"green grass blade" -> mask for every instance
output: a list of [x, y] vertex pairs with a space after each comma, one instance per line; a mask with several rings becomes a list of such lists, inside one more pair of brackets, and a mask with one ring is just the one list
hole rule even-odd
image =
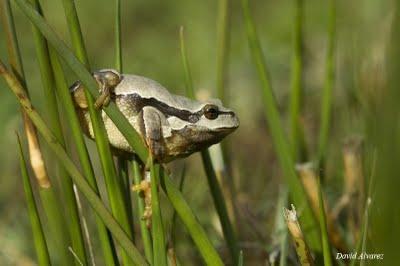
[[[96, 145], [97, 147], [101, 163], [107, 190], [109, 200], [112, 212], [131, 240], [133, 236], [132, 228], [129, 221], [127, 206], [125, 203], [125, 198], [124, 191], [118, 178], [110, 148], [106, 131], [103, 123], [102, 123], [100, 114], [95, 110], [92, 99], [87, 98], [88, 100], [90, 114], [94, 132]], [[132, 265], [126, 252], [122, 252], [122, 257], [125, 265]]]
[[39, 191], [40, 197], [47, 220], [49, 226], [49, 230], [52, 240], [53, 238], [57, 247], [57, 251], [60, 261], [60, 265], [69, 266], [73, 264], [73, 257], [68, 249], [71, 245], [67, 228], [65, 221], [65, 217], [61, 211], [62, 210], [61, 206], [62, 206], [61, 202], [55, 193], [53, 187], [47, 188], [39, 187]]
[[[53, 49], [50, 49], [50, 53], [51, 61], [56, 83], [56, 87], [59, 98], [63, 106], [71, 134], [74, 141], [80, 162], [84, 175], [95, 192], [99, 195], [99, 191], [87, 148], [82, 134], [82, 130], [68, 89], [61, 65]], [[110, 234], [101, 219], [96, 214], [96, 221], [100, 242], [101, 247], [106, 265], [114, 265], [118, 264], [115, 248]]]
[[201, 151], [201, 155], [208, 182], [216, 209], [220, 219], [221, 226], [231, 254], [234, 264], [237, 264], [238, 254], [239, 250], [235, 233], [234, 232], [233, 227], [229, 219], [226, 204], [224, 200], [222, 192], [215, 173], [208, 150], [203, 150], [205, 151]]
[[160, 176], [160, 182], [163, 189], [172, 205], [189, 232], [189, 233], [201, 254], [204, 260], [207, 265], [223, 265], [223, 263], [217, 252], [212, 245], [211, 241], [208, 238], [204, 230], [199, 223], [193, 212], [183, 197], [182, 194], [169, 177], [165, 173]]
[[[93, 95], [98, 96], [98, 87], [92, 76], [85, 67], [80, 62], [63, 42], [57, 36], [41, 16], [28, 4], [26, 0], [14, 0], [23, 12], [38, 28], [52, 46], [63, 59], [70, 68], [79, 78], [85, 86]], [[121, 132], [138, 155], [143, 162], [147, 161], [148, 152], [138, 134], [129, 123], [126, 117], [121, 113], [113, 102], [112, 102], [104, 109], [110, 118], [116, 125]]]
[[238, 258], [238, 266], [243, 266], [244, 265], [243, 252], [244, 251], [240, 250]]
[[[138, 194], [140, 193], [135, 193], [137, 202], [137, 207], [139, 219], [141, 234], [146, 258], [152, 265], [153, 258], [152, 241], [151, 236], [146, 223], [146, 220], [140, 218], [144, 215], [145, 206], [144, 199]], [[142, 178], [141, 180], [142, 175], [139, 167], [139, 163], [135, 160], [134, 159], [131, 163], [131, 169], [133, 169], [134, 184], [137, 185], [141, 184]]]
[[[54, 76], [52, 70], [46, 41], [43, 37], [38, 29], [33, 25], [33, 32], [38, 60], [44, 92], [46, 105], [50, 120], [50, 126], [55, 135], [60, 143], [65, 146], [63, 134], [60, 122], [56, 96], [55, 93], [55, 85]], [[58, 177], [62, 186], [65, 199], [67, 217], [69, 217], [68, 228], [70, 233], [72, 244], [72, 249], [83, 265], [87, 265], [87, 258], [80, 221], [79, 215], [72, 182], [63, 168], [59, 165]], [[39, 13], [41, 13], [41, 8], [39, 2], [36, 0], [31, 0], [32, 4]]]
[[[370, 220], [370, 208], [372, 201], [372, 194], [375, 188], [375, 184], [377, 156], [377, 152], [375, 151], [374, 150], [372, 158], [372, 162], [371, 173], [369, 181], [368, 190], [367, 200], [365, 206], [361, 230], [360, 229], [360, 234], [358, 240], [357, 239], [356, 250], [357, 254], [361, 254], [362, 253], [367, 252], [367, 247], [368, 235]], [[359, 260], [351, 260], [350, 265], [351, 266], [355, 266], [358, 261]], [[365, 265], [365, 260], [360, 261], [360, 265]]]
[[165, 235], [160, 206], [159, 199], [158, 188], [160, 172], [160, 165], [154, 165], [153, 160], [151, 160], [150, 170], [151, 174], [151, 194], [152, 216], [152, 228], [153, 250], [153, 256], [154, 254], [153, 261], [154, 265], [161, 266], [167, 266], [167, 259], [166, 248]]
[[305, 156], [305, 147], [303, 129], [300, 122], [303, 88], [302, 89], [303, 77], [302, 79], [303, 71], [303, 5], [303, 0], [295, 0], [295, 15], [294, 32], [293, 51], [291, 84], [289, 115], [290, 114], [289, 120], [290, 124], [289, 126], [291, 134], [290, 135], [291, 145], [293, 152], [294, 159], [296, 162], [303, 161]]
[[321, 181], [319, 177], [318, 179], [318, 187], [319, 209], [319, 220], [321, 233], [323, 254], [324, 264], [326, 266], [332, 266], [332, 262], [331, 249], [330, 245], [329, 240], [327, 225], [325, 209], [323, 196], [323, 192], [321, 186]]
[[[134, 233], [133, 216], [132, 207], [130, 182], [129, 178], [128, 165], [128, 161], [124, 158], [118, 157], [117, 159], [118, 163], [118, 167], [119, 171], [118, 172], [121, 183], [122, 190], [124, 191], [125, 200], [125, 204], [127, 207], [127, 211], [130, 225], [132, 233]], [[121, 28], [121, 0], [115, 0], [115, 5], [116, 3], [115, 10], [115, 69], [121, 73], [123, 73], [122, 56], [122, 46], [121, 39], [122, 41]]]
[[[238, 254], [239, 251], [236, 236], [234, 232], [233, 227], [229, 219], [227, 209], [219, 183], [211, 161], [209, 151], [204, 149], [201, 153], [203, 164], [212, 196], [220, 221], [223, 232], [234, 264], [237, 264]], [[183, 29], [181, 27], [180, 36], [181, 50], [182, 60], [184, 68], [186, 85], [186, 90], [189, 97], [194, 98], [194, 94], [193, 85], [190, 73], [191, 73], [189, 65], [187, 58], [183, 33]]]
[[[229, 93], [227, 90], [228, 72], [230, 48], [230, 34], [231, 0], [219, 0], [218, 3], [217, 26], [217, 38], [216, 67], [216, 84], [217, 96], [224, 104], [228, 105], [229, 97], [225, 97]], [[235, 194], [235, 189], [234, 178], [231, 177], [232, 170], [230, 166], [231, 156], [229, 141], [224, 138], [223, 142], [215, 145], [209, 150], [211, 158], [217, 178], [221, 186], [222, 191], [227, 206], [228, 214], [232, 223], [233, 227], [237, 229], [236, 226], [238, 220], [234, 194]]]
[[90, 65], [89, 61], [84, 43], [79, 20], [78, 15], [76, 11], [75, 5], [75, 1], [67, 0], [62, 0], [63, 5], [66, 16], [68, 28], [71, 39], [72, 46], [77, 57], [88, 69]]
[[79, 171], [62, 146], [32, 105], [30, 101], [27, 97], [22, 86], [15, 77], [9, 72], [7, 70], [4, 65], [0, 61], [0, 73], [5, 79], [21, 105], [27, 113], [45, 140], [63, 165], [78, 188], [86, 198], [92, 207], [101, 218], [119, 243], [134, 262], [140, 265], [147, 265], [147, 263], [130, 239], [118, 223], [112, 216], [103, 204], [101, 200], [93, 190], [90, 185]]
[[24, 75], [24, 71], [22, 61], [20, 54], [19, 44], [18, 44], [14, 21], [9, 0], [0, 0], [0, 13], [1, 21], [3, 25], [3, 29], [5, 33], [7, 45], [7, 51], [11, 68], [14, 74], [21, 80], [25, 79]]
[[[171, 220], [170, 231], [170, 238], [169, 240], [173, 247], [175, 244], [176, 234], [175, 230], [177, 219], [177, 214], [175, 209], [174, 208]], [[184, 163], [182, 170], [179, 181], [179, 185], [178, 187], [180, 192], [182, 193], [185, 179], [186, 175], [186, 166]]]
[[318, 229], [318, 225], [309, 205], [306, 194], [302, 185], [297, 176], [293, 159], [291, 153], [290, 147], [285, 137], [285, 133], [282, 126], [274, 94], [271, 87], [266, 65], [251, 14], [249, 8], [248, 0], [241, 0], [243, 12], [251, 54], [262, 85], [262, 91], [265, 109], [265, 115], [270, 128], [273, 142], [283, 173], [285, 179], [288, 185], [291, 196], [295, 205], [303, 210], [300, 220], [303, 228], [308, 230], [306, 236], [310, 246], [315, 251], [321, 251], [320, 239]]
[[322, 100], [320, 123], [319, 135], [318, 144], [318, 165], [323, 166], [327, 150], [327, 146], [329, 138], [329, 134], [331, 121], [332, 103], [332, 92], [334, 84], [335, 63], [335, 59], [334, 55], [335, 51], [336, 33], [336, 0], [329, 0], [329, 10], [328, 33], [328, 44], [326, 57], [325, 74], [325, 82], [323, 91]]
[[[45, 165], [38, 167], [38, 161], [40, 161], [44, 164], [43, 158], [40, 147], [36, 130], [26, 113], [22, 111], [25, 130], [29, 145], [29, 150], [31, 157], [31, 165], [34, 170], [39, 186], [40, 197], [42, 201], [43, 208], [46, 216], [52, 237], [59, 249], [59, 256], [62, 265], [70, 265], [72, 261], [70, 254], [67, 248], [70, 244], [68, 232], [65, 230], [66, 226], [63, 215], [60, 211], [62, 210], [60, 202], [54, 192], [47, 174], [47, 170]], [[14, 74], [22, 84], [25, 84], [25, 77], [14, 23], [12, 11], [8, 0], [1, 0], [1, 14], [2, 22], [5, 31], [10, 64]], [[36, 159], [32, 158], [34, 154]], [[29, 92], [26, 90], [27, 96]], [[36, 163], [33, 162], [34, 159]]]
[[[133, 230], [129, 219], [128, 210], [129, 204], [126, 204], [124, 189], [121, 185], [122, 183], [117, 177], [114, 163], [105, 128], [101, 118], [101, 112], [95, 109], [93, 102], [93, 98], [88, 91], [85, 91], [86, 98], [88, 102], [89, 110], [95, 138], [96, 145], [99, 152], [99, 155], [103, 171], [108, 194], [112, 212], [130, 238], [133, 239]], [[89, 65], [87, 53], [86, 53], [76, 9], [73, 1], [69, 0], [63, 0], [65, 14], [67, 19], [73, 47], [78, 58], [87, 66]], [[123, 251], [122, 256], [125, 265], [132, 265], [127, 254]]]
[[229, 40], [230, 36], [229, 31], [230, 15], [229, 8], [230, 4], [230, 0], [219, 0], [218, 3], [217, 33], [217, 56], [216, 60], [217, 64], [216, 79], [216, 83], [217, 95], [220, 100], [224, 102], [225, 98], [225, 85], [228, 62], [229, 46]]
[[122, 50], [121, 39], [122, 39], [121, 32], [121, 1], [119, 0], [115, 0], [116, 15], [115, 18], [115, 64], [116, 70], [118, 70], [121, 74], [123, 69], [122, 60]]
[[[368, 198], [365, 207], [363, 221], [362, 226], [360, 232], [360, 236], [357, 242], [356, 247], [356, 253], [359, 254], [367, 254], [367, 250], [366, 249], [367, 245], [367, 241], [369, 224], [370, 209], [371, 203], [371, 198]], [[359, 261], [355, 259], [352, 259], [349, 265], [352, 266], [356, 266], [358, 261], [359, 265], [362, 266], [366, 265], [366, 261], [364, 260]]]
[[131, 185], [129, 175], [128, 161], [124, 158], [117, 157], [118, 175], [118, 180], [120, 181], [120, 185], [123, 195], [124, 200], [124, 204], [125, 204], [128, 217], [129, 226], [130, 226], [132, 233], [132, 237], [133, 241], [135, 239], [134, 234], [133, 213], [132, 205], [131, 190]]
[[188, 61], [184, 37], [184, 29], [181, 25], [180, 30], [180, 47], [182, 62], [183, 66], [185, 83], [186, 93], [187, 96], [193, 99], [195, 98], [192, 79], [191, 74], [189, 67], [189, 59]]
[[[54, 89], [55, 85], [54, 76], [52, 70], [46, 41], [43, 37], [38, 29], [32, 24], [32, 29], [35, 45], [37, 57], [37, 61], [39, 66], [45, 99], [46, 106], [48, 113], [50, 123], [49, 123], [53, 131], [61, 144], [65, 145], [63, 134], [61, 128], [59, 114], [57, 106], [57, 101]], [[37, 0], [30, 0], [31, 3], [37, 11], [38, 13], [42, 14], [41, 6]]]
[[288, 253], [289, 249], [288, 248], [288, 239], [289, 239], [287, 226], [283, 215], [282, 214], [282, 209], [283, 209], [287, 206], [288, 200], [288, 192], [286, 188], [281, 188], [280, 191], [278, 200], [277, 204], [275, 222], [275, 233], [277, 236], [279, 240], [280, 255], [279, 262], [279, 266], [285, 266], [287, 265]]
[[19, 136], [17, 135], [18, 144], [19, 150], [20, 164], [21, 174], [23, 179], [23, 183], [25, 194], [28, 210], [29, 216], [31, 223], [35, 248], [38, 261], [38, 265], [42, 266], [51, 265], [46, 241], [44, 235], [43, 230], [38, 211], [36, 205], [29, 177], [28, 171], [26, 167], [26, 161], [24, 157], [21, 142]]

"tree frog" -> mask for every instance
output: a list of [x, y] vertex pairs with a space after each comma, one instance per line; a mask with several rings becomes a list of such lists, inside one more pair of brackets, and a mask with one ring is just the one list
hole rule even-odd
[[[185, 157], [193, 153], [206, 148], [213, 144], [220, 142], [223, 138], [239, 127], [239, 121], [237, 115], [231, 110], [222, 106], [221, 100], [211, 100], [204, 102], [193, 100], [171, 93], [157, 82], [148, 78], [136, 75], [118, 73], [115, 69], [105, 69], [92, 73], [99, 86], [100, 95], [94, 104], [98, 108], [113, 101], [139, 134], [157, 162], [164, 163], [169, 162], [177, 158]], [[78, 80], [70, 88], [84, 133], [94, 139], [94, 135], [82, 83]], [[118, 152], [133, 154], [134, 152], [122, 134], [103, 110], [102, 116], [110, 144]]]

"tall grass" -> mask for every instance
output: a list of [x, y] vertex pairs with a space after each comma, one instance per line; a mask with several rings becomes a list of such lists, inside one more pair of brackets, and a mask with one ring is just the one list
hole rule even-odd
[[296, 174], [291, 149], [285, 133], [283, 129], [274, 94], [271, 86], [270, 79], [264, 57], [250, 11], [248, 0], [241, 0], [244, 19], [246, 26], [247, 35], [251, 53], [261, 84], [266, 117], [271, 131], [272, 139], [283, 173], [286, 182], [289, 188], [290, 195], [295, 205], [301, 207], [303, 211], [300, 221], [302, 226], [311, 230], [305, 235], [311, 248], [317, 251], [321, 251], [320, 238], [316, 227], [317, 223], [309, 205], [306, 193]]
[[21, 83], [7, 70], [2, 62], [0, 62], [0, 72], [7, 82], [10, 88], [16, 96], [20, 104], [27, 112], [32, 121], [35, 125], [54, 153], [58, 158], [60, 163], [62, 163], [77, 187], [82, 192], [89, 203], [96, 212], [102, 219], [119, 243], [125, 250], [132, 260], [142, 265], [146, 265], [146, 262], [116, 220], [112, 216], [106, 208], [103, 203], [79, 171], [62, 146], [32, 105], [28, 98], [27, 98]]
[[[61, 104], [64, 108], [64, 112], [67, 118], [68, 123], [76, 148], [84, 176], [88, 181], [94, 191], [99, 195], [99, 190], [87, 148], [85, 144], [79, 120], [74, 110], [74, 105], [70, 96], [68, 86], [67, 88], [66, 81], [58, 57], [52, 49], [50, 49], [50, 55], [56, 82], [56, 88]], [[117, 265], [116, 256], [116, 250], [109, 232], [100, 218], [96, 215], [96, 222], [104, 260], [109, 265]]]
[[[239, 252], [237, 240], [233, 227], [228, 214], [226, 203], [224, 199], [222, 191], [219, 183], [217, 177], [210, 155], [209, 150], [202, 150], [201, 155], [205, 172], [215, 207], [219, 216], [220, 221], [224, 236], [227, 242], [230, 253], [234, 264], [238, 263], [238, 258]], [[193, 99], [195, 94], [194, 92], [192, 79], [191, 78], [191, 73], [187, 57], [187, 53], [185, 47], [185, 43], [184, 39], [183, 28], [180, 28], [180, 37], [181, 51], [182, 61], [184, 69], [186, 86], [187, 95]]]
[[21, 174], [23, 179], [23, 183], [30, 220], [32, 227], [33, 236], [34, 240], [34, 245], [36, 252], [39, 266], [51, 265], [47, 245], [43, 231], [42, 223], [41, 223], [38, 210], [36, 205], [28, 171], [26, 165], [26, 161], [24, 156], [20, 139], [18, 135], [17, 136], [18, 144], [19, 148], [20, 164]]
[[[245, 265], [247, 256], [251, 257], [253, 249], [240, 244], [237, 237], [245, 228], [235, 215], [227, 215], [241, 194], [235, 194], [231, 170], [241, 173], [240, 165], [232, 167], [229, 156], [233, 155], [228, 145], [218, 146], [219, 152], [223, 151], [223, 169], [229, 169], [223, 176], [207, 150], [201, 154], [210, 192], [226, 242], [227, 252], [211, 240], [215, 240], [197, 219], [202, 214], [190, 207], [182, 191], [183, 178], [179, 185], [164, 167], [151, 160], [149, 151], [139, 135], [113, 103], [99, 111], [92, 105], [98, 94], [98, 85], [90, 73], [90, 66], [76, 7], [73, 0], [62, 0], [71, 42], [71, 48], [63, 42], [45, 19], [37, 0], [14, 0], [15, 4], [32, 24], [39, 69], [41, 74], [46, 116], [39, 114], [29, 98], [12, 11], [8, 0], [0, 0], [2, 21], [8, 48], [9, 68], [0, 60], [0, 73], [20, 104], [26, 129], [31, 165], [37, 181], [31, 183], [23, 149], [23, 141], [18, 141], [21, 172], [38, 264], [43, 265], [91, 265], [89, 247], [96, 237], [90, 234], [83, 237], [83, 220], [93, 209], [97, 233], [101, 250], [94, 252], [105, 265], [182, 265], [187, 263], [181, 250], [188, 251], [191, 247], [181, 247], [174, 225], [181, 221], [205, 265]], [[333, 217], [328, 202], [337, 195], [330, 195], [329, 178], [320, 183], [315, 172], [309, 179], [311, 186], [307, 185], [295, 169], [295, 163], [314, 157], [311, 148], [306, 145], [304, 132], [309, 132], [302, 118], [306, 88], [305, 75], [307, 55], [304, 51], [305, 0], [293, 0], [294, 14], [294, 31], [288, 111], [289, 133], [284, 129], [267, 64], [248, 0], [241, 0], [244, 23], [254, 68], [260, 82], [260, 90], [254, 93], [262, 98], [264, 112], [276, 156], [282, 172], [284, 192], [279, 195], [277, 225], [278, 243], [272, 248], [269, 241], [262, 242], [262, 249], [275, 252], [275, 248], [281, 252], [280, 265], [288, 265], [294, 251], [288, 247], [290, 233], [301, 263], [333, 265], [336, 252], [384, 253], [383, 264], [392, 265], [398, 261], [397, 249], [399, 212], [395, 202], [398, 186], [398, 129], [399, 117], [398, 102], [399, 36], [400, 14], [395, 10], [387, 63], [387, 79], [380, 93], [372, 92], [373, 97], [364, 103], [370, 110], [363, 112], [367, 147], [365, 155], [369, 158], [369, 150], [373, 153], [372, 167], [367, 161], [363, 170], [372, 169], [369, 179], [361, 175], [360, 183], [369, 183], [367, 197], [361, 196], [361, 204], [351, 204], [352, 194], [345, 188], [339, 205]], [[341, 57], [336, 51], [336, 0], [330, 0], [328, 4], [327, 51], [325, 58], [325, 74], [321, 102], [321, 112], [317, 137], [316, 161], [324, 176], [340, 179], [343, 175], [340, 165], [333, 170], [326, 169], [325, 162], [339, 165], [331, 155], [332, 122], [335, 84], [337, 78], [335, 61]], [[93, 167], [97, 164], [91, 160], [68, 88], [69, 71], [84, 84], [94, 129], [97, 152], [106, 187], [105, 194], [100, 193]], [[216, 93], [225, 103], [228, 98], [228, 81], [230, 25], [230, 21], [232, 1], [220, 0], [218, 4], [216, 64]], [[115, 163], [102, 120], [103, 111], [111, 118], [138, 155], [129, 161], [119, 157]], [[115, 31], [114, 67], [123, 74], [124, 56], [122, 49], [122, 33], [121, 0], [114, 0], [115, 17], [110, 18]], [[186, 94], [195, 99], [193, 80], [182, 28], [180, 34], [181, 56], [185, 80]], [[142, 192], [131, 192], [130, 184], [140, 185], [148, 169], [151, 177], [151, 207], [142, 197]], [[53, 174], [52, 167], [46, 167], [50, 160], [43, 160], [35, 127], [54, 157], [59, 170]], [[91, 209], [78, 209], [74, 191], [75, 185]], [[342, 243], [335, 241], [341, 237], [338, 224], [346, 235], [354, 234], [354, 242]], [[354, 228], [341, 221], [354, 219], [348, 215], [355, 212], [362, 213]], [[299, 212], [287, 211], [283, 217], [280, 209], [293, 202]], [[351, 265], [363, 265], [377, 262], [352, 260]], [[153, 211], [151, 220], [142, 219], [149, 207]], [[32, 150], [38, 154], [40, 167], [36, 168]], [[65, 132], [71, 137], [71, 147], [67, 146], [64, 137]], [[67, 151], [76, 150], [76, 163]], [[169, 204], [173, 209], [172, 214], [161, 207]], [[289, 231], [281, 229], [285, 217]], [[49, 253], [54, 242], [58, 254]], [[60, 124], [60, 117], [65, 117], [65, 126]], [[256, 222], [265, 226], [266, 221], [261, 219]], [[360, 152], [358, 164], [362, 167]], [[139, 228], [136, 236], [133, 228]], [[348, 170], [345, 164], [345, 179]]]
[[[126, 231], [128, 227], [120, 227], [107, 210], [94, 190], [95, 186], [94, 182], [89, 183], [84, 180], [82, 175], [74, 165], [59, 142], [50, 131], [42, 119], [22, 92], [23, 86], [2, 66], [2, 72], [12, 90], [18, 95], [23, 107], [29, 110], [29, 114], [43, 136], [60, 160], [76, 185], [80, 190], [113, 235], [126, 254], [136, 264], [143, 265], [147, 263], [137, 251]], [[24, 0], [17, 2], [20, 8], [32, 21], [55, 49], [50, 52], [53, 66], [56, 73], [56, 82], [59, 86], [59, 95], [66, 96], [66, 87], [57, 56], [61, 58], [77, 75], [87, 87], [91, 87], [93, 93], [97, 90], [94, 81], [85, 68], [70, 51], [58, 38], [45, 22]], [[180, 194], [171, 182], [166, 182], [169, 178], [161, 174], [163, 186], [177, 213], [189, 230], [191, 235], [207, 263], [222, 265], [219, 255], [215, 251], [200, 225]], [[156, 252], [153, 261], [163, 263], [161, 254], [166, 253], [164, 235], [160, 222], [162, 222], [157, 202], [157, 186], [158, 174], [153, 177], [153, 212], [155, 216], [153, 223], [153, 234], [154, 244], [153, 248]], [[87, 65], [87, 61], [83, 46], [75, 9], [72, 2], [64, 1], [64, 7], [71, 26], [70, 31], [75, 49], [83, 62]], [[124, 124], [126, 118], [120, 119], [121, 115], [113, 104], [108, 113], [111, 117], [119, 117], [115, 121], [122, 129], [127, 136], [131, 136], [129, 143], [139, 145], [138, 154], [141, 160], [146, 162], [147, 152], [139, 139], [132, 139], [138, 135], [129, 125]], [[112, 162], [110, 154], [106, 148], [107, 144], [101, 144], [105, 147], [98, 146], [105, 176], [109, 174], [114, 178], [108, 180], [114, 182], [111, 187], [117, 187], [121, 184], [117, 180], [113, 163], [106, 167], [107, 161]], [[72, 118], [71, 102], [64, 100], [64, 107], [68, 109]], [[112, 263], [116, 263], [114, 254], [110, 250], [108, 260]], [[90, 167], [86, 167], [86, 172], [90, 176], [89, 172]], [[110, 197], [112, 209], [113, 208], [112, 197]], [[83, 144], [81, 150], [86, 152]], [[102, 159], [102, 152], [106, 159]], [[124, 256], [125, 263], [129, 263]], [[97, 116], [93, 111], [92, 116]], [[75, 133], [78, 137], [82, 134]], [[95, 139], [101, 139], [101, 135]], [[118, 197], [122, 197], [122, 191]], [[76, 123], [76, 119], [71, 119]], [[85, 159], [90, 165], [89, 160]], [[79, 71], [74, 68], [78, 67]]]
[[295, 11], [294, 16], [293, 50], [291, 84], [290, 101], [289, 113], [290, 115], [289, 119], [290, 125], [289, 124], [291, 146], [293, 153], [294, 161], [298, 162], [306, 159], [305, 149], [304, 130], [301, 121], [301, 111], [303, 103], [302, 99], [303, 97], [303, 85], [304, 81], [303, 76], [303, 64], [304, 66], [303, 46], [304, 40], [303, 35], [304, 5], [303, 0], [296, 0], [294, 6]]
[[[72, 262], [71, 257], [67, 248], [70, 244], [68, 234], [61, 210], [61, 203], [57, 197], [48, 175], [35, 127], [24, 110], [22, 110], [23, 121], [28, 142], [30, 161], [35, 174], [35, 176], [39, 186], [39, 192], [42, 204], [47, 218], [50, 231], [54, 233], [53, 237], [59, 250], [59, 255], [62, 266]], [[26, 84], [24, 71], [17, 38], [12, 11], [8, 0], [3, 0], [1, 3], [2, 7], [1, 11], [2, 23], [6, 33], [9, 60], [11, 66], [12, 72], [22, 84]], [[28, 91], [25, 87], [26, 96], [29, 97]]]
[[329, 13], [328, 18], [328, 31], [327, 29], [328, 37], [326, 57], [325, 76], [325, 81], [321, 103], [321, 108], [320, 127], [319, 132], [317, 162], [319, 166], [323, 167], [325, 158], [326, 156], [330, 130], [331, 126], [331, 122], [333, 97], [332, 93], [333, 93], [335, 73], [335, 57], [336, 31], [336, 0], [330, 0], [328, 10]]
[[151, 178], [151, 194], [152, 216], [151, 222], [152, 224], [153, 250], [153, 261], [154, 265], [167, 266], [166, 245], [164, 229], [160, 207], [160, 204], [158, 192], [158, 188], [160, 173], [160, 165], [154, 165], [153, 160], [150, 164]]
[[[65, 143], [59, 116], [55, 91], [55, 82], [48, 49], [47, 43], [37, 28], [33, 24], [33, 32], [38, 60], [38, 64], [40, 69], [45, 99], [48, 110], [50, 125], [52, 130], [60, 143], [65, 147]], [[64, 168], [60, 164], [58, 171], [58, 178], [62, 186], [65, 199], [66, 211], [66, 217], [69, 217], [68, 227], [72, 244], [72, 249], [79, 260], [83, 265], [87, 265], [87, 258], [83, 236], [80, 224], [80, 219], [72, 182]], [[31, 3], [40, 14], [41, 12], [41, 8], [39, 2], [36, 0], [32, 0]]]

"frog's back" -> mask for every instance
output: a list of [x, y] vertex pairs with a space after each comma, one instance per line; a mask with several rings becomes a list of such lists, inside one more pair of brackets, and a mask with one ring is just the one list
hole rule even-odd
[[149, 98], [157, 96], [159, 98], [163, 100], [170, 100], [173, 98], [169, 91], [162, 86], [162, 85], [155, 81], [151, 79], [144, 77], [136, 75], [124, 74], [120, 83], [115, 87], [114, 91], [116, 95], [129, 95], [137, 93], [138, 94], [145, 98]]
[[157, 100], [172, 106], [179, 106], [183, 109], [191, 110], [201, 108], [200, 104], [185, 97], [180, 96], [176, 95], [170, 93], [167, 89], [157, 82], [151, 79], [141, 76], [128, 74], [124, 74], [121, 81], [114, 89], [114, 93], [118, 96], [138, 94], [142, 98], [156, 98]]

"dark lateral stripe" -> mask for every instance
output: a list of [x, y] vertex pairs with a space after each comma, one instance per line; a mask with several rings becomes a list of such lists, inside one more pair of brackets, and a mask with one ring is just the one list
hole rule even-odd
[[[129, 97], [130, 101], [132, 101], [135, 111], [140, 112], [144, 107], [149, 106], [153, 107], [157, 109], [168, 117], [173, 116], [185, 121], [192, 123], [196, 123], [204, 113], [204, 111], [200, 110], [196, 112], [191, 112], [187, 110], [179, 109], [171, 106], [152, 97], [150, 98], [146, 98], [142, 97], [138, 94], [133, 94], [129, 95], [125, 95], [121, 97]], [[233, 112], [218, 111], [218, 115], [223, 114], [228, 114], [233, 115]]]

